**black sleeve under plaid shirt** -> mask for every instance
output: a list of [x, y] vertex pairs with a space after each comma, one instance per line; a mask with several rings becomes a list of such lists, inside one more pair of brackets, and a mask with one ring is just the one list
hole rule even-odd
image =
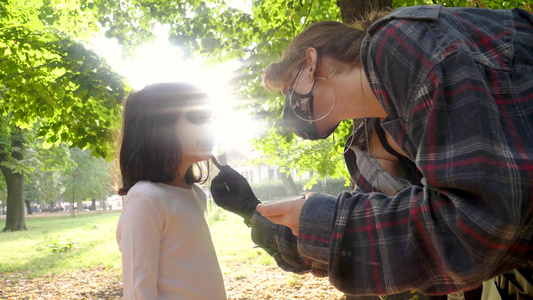
[[372, 25], [362, 46], [362, 60], [365, 73], [375, 94], [388, 115], [381, 125], [416, 165], [423, 176], [422, 185], [405, 188], [392, 197], [381, 193], [344, 193], [336, 197], [322, 194], [314, 194], [302, 208], [298, 237], [291, 237], [283, 227], [270, 224], [256, 214], [252, 236], [261, 247], [265, 244], [286, 265], [301, 272], [308, 271], [327, 276], [336, 288], [350, 294], [390, 294], [412, 289], [429, 294], [445, 294], [478, 286], [482, 281], [524, 264], [532, 257], [533, 210], [533, 16], [522, 10], [489, 10], [470, 8], [445, 8], [438, 6], [398, 8], [392, 14]]

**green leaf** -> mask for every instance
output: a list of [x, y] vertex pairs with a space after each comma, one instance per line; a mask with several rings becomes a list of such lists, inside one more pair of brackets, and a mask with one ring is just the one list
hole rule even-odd
[[53, 145], [52, 143], [48, 143], [47, 141], [43, 141], [41, 145], [42, 148], [45, 149], [50, 149]]

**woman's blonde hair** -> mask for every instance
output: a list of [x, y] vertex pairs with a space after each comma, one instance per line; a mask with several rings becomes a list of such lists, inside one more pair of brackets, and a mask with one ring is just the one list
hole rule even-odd
[[379, 19], [389, 14], [391, 11], [370, 12], [364, 19], [351, 24], [346, 24], [334, 21], [324, 21], [318, 22], [309, 26], [292, 41], [284, 52], [280, 61], [271, 64], [263, 70], [262, 76], [262, 80], [264, 88], [270, 91], [279, 91], [285, 82], [290, 82], [293, 78], [294, 74], [304, 63], [307, 49], [311, 47], [315, 48], [319, 56], [327, 56], [337, 61], [343, 63], [333, 67], [335, 72], [340, 72], [345, 71], [346, 67], [351, 68], [360, 66], [360, 48], [367, 30], [370, 25]]

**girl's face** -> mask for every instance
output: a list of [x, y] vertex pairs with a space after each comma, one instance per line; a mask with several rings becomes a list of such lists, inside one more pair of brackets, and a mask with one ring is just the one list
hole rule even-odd
[[190, 106], [180, 113], [176, 125], [176, 132], [178, 140], [181, 146], [182, 156], [182, 160], [193, 163], [209, 159], [212, 155], [212, 150], [214, 146], [215, 140], [214, 130], [212, 120], [212, 111], [206, 107], [208, 105], [203, 105], [199, 106]]

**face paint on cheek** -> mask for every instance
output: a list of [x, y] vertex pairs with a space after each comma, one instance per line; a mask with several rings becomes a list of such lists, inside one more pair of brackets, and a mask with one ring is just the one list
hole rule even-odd
[[196, 150], [203, 153], [204, 152], [211, 152], [214, 146], [215, 142], [215, 140], [211, 138], [207, 138], [209, 139], [198, 139], [195, 146]]
[[177, 123], [176, 131], [181, 148], [182, 154], [193, 157], [197, 157], [201, 160], [207, 159], [212, 155], [212, 151], [215, 144], [215, 139], [214, 130], [212, 124], [209, 122], [198, 125], [192, 123], [187, 120], [187, 118], [180, 118]]

